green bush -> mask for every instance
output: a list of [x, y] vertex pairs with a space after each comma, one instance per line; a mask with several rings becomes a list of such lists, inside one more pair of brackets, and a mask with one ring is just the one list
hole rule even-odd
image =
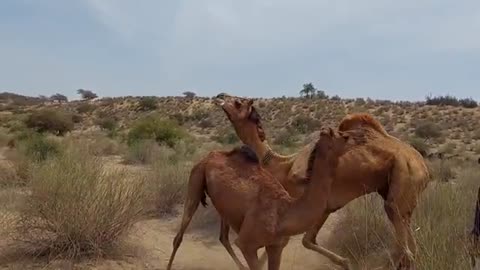
[[89, 155], [87, 151], [82, 151], [75, 149], [70, 149], [58, 157], [50, 160], [40, 166], [32, 176], [29, 188], [31, 190], [25, 204], [21, 209], [17, 235], [19, 240], [29, 244], [35, 254], [57, 255], [71, 257], [75, 257], [92, 254], [101, 255], [114, 246], [120, 239], [144, 213], [146, 191], [143, 179], [125, 179], [126, 174], [118, 172], [106, 171], [99, 159]]
[[185, 131], [175, 122], [171, 120], [167, 119], [161, 119], [157, 117], [153, 116], [148, 116], [144, 118], [137, 121], [134, 125], [129, 132], [127, 136], [127, 141], [128, 145], [131, 145], [137, 143], [142, 140], [153, 140], [160, 144], [165, 144], [172, 147], [178, 142], [186, 137]]
[[29, 115], [25, 121], [26, 127], [34, 129], [39, 132], [50, 132], [56, 135], [61, 136], [73, 129], [74, 125], [71, 115], [65, 112], [57, 110], [44, 109], [34, 112]]
[[138, 109], [144, 111], [151, 111], [157, 109], [157, 102], [155, 98], [156, 97], [142, 97], [139, 102]]

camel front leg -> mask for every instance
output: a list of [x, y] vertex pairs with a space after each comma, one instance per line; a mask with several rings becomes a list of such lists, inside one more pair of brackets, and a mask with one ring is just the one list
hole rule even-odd
[[268, 255], [268, 270], [278, 270], [280, 269], [281, 259], [282, 253], [285, 247], [288, 243], [290, 238], [286, 238], [277, 244], [268, 246], [266, 247], [266, 251]]
[[305, 248], [317, 252], [331, 260], [334, 263], [342, 267], [347, 270], [352, 269], [349, 260], [317, 244], [316, 239], [319, 231], [326, 221], [329, 215], [328, 213], [325, 213], [319, 221], [308, 231], [304, 235], [302, 242]]
[[229, 233], [230, 227], [226, 221], [222, 218], [221, 220], [220, 231], [220, 237], [219, 239], [237, 266], [240, 270], [248, 270], [241, 262], [235, 253], [233, 249], [229, 240]]

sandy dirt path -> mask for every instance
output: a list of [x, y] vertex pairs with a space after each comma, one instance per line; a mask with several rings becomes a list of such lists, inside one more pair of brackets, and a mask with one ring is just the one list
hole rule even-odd
[[[140, 222], [135, 227], [127, 242], [132, 254], [127, 255], [123, 254], [120, 258], [98, 261], [93, 265], [83, 264], [86, 268], [98, 270], [111, 269], [165, 269], [172, 247], [172, 242], [180, 219], [176, 218], [168, 221], [161, 221], [157, 219]], [[209, 232], [194, 231], [190, 230], [185, 234], [184, 239], [175, 259], [173, 269], [178, 270], [218, 270], [237, 269], [230, 257], [218, 240], [218, 230], [213, 230]], [[302, 235], [292, 238], [284, 252], [282, 260], [282, 270], [299, 269], [314, 270], [337, 269], [325, 258], [314, 252], [305, 249], [301, 244]], [[332, 215], [329, 219], [317, 238], [320, 243], [326, 242], [331, 233], [331, 229], [338, 220], [338, 216]], [[237, 236], [232, 232], [230, 239], [232, 242]], [[237, 254], [243, 260], [240, 252], [234, 247]], [[262, 248], [258, 254], [264, 253]]]

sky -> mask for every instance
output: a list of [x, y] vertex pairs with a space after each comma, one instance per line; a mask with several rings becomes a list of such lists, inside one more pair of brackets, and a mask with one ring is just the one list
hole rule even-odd
[[0, 0], [0, 90], [35, 96], [62, 93], [70, 97], [76, 97], [76, 88], [91, 89], [100, 96], [151, 95], [159, 96], [180, 95], [185, 91], [192, 91], [202, 96], [213, 96], [221, 92], [254, 97], [297, 96], [304, 83], [312, 82], [316, 88], [341, 97], [370, 97], [376, 99], [409, 100], [423, 100], [427, 94], [440, 95], [448, 94], [480, 100], [480, 0], [406, 0], [402, 1], [380, 0], [163, 0]]

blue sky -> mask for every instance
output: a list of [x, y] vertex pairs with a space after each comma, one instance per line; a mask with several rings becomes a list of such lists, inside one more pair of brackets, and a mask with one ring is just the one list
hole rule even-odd
[[304, 82], [313, 82], [316, 87], [344, 97], [365, 97], [410, 100], [422, 99], [428, 94], [451, 94], [461, 97], [472, 97], [480, 101], [480, 0], [412, 0], [397, 1], [383, 0], [236, 0], [141, 0], [0, 0], [0, 90], [30, 95], [48, 95], [58, 92], [74, 97], [78, 88], [92, 89], [102, 96], [143, 95], [178, 95], [187, 90], [206, 96], [212, 96], [222, 91], [245, 96], [296, 96]]

